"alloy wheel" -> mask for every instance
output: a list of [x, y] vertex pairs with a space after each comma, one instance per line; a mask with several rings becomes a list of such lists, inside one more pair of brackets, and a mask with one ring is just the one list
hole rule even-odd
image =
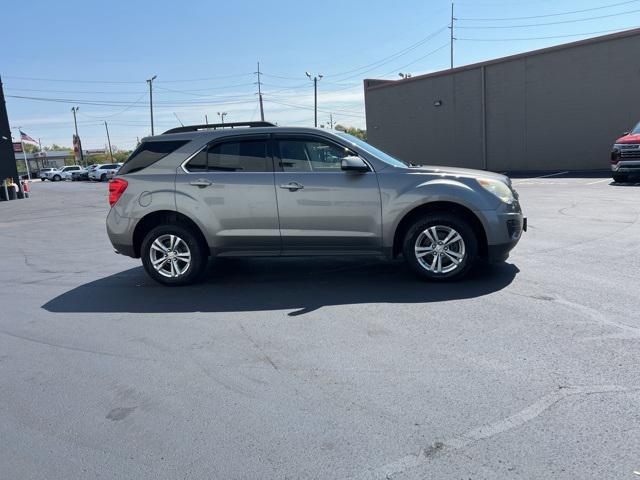
[[149, 251], [150, 258], [152, 267], [161, 275], [170, 278], [176, 278], [185, 274], [191, 265], [191, 252], [186, 242], [181, 238], [176, 235], [170, 234], [164, 234], [155, 239], [151, 245]]
[[436, 225], [426, 229], [417, 237], [414, 248], [416, 257], [420, 265], [429, 272], [437, 274], [447, 274], [459, 268], [465, 259], [466, 253], [465, 243], [460, 233], [451, 227], [443, 225]]

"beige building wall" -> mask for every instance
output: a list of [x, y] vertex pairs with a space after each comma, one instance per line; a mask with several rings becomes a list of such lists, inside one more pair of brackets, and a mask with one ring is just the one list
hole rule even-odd
[[402, 159], [416, 163], [483, 168], [496, 171], [607, 169], [612, 142], [640, 120], [640, 63], [634, 60], [634, 53], [640, 51], [640, 29], [473, 65], [404, 80], [384, 82], [365, 80], [365, 97], [368, 138], [372, 144]]

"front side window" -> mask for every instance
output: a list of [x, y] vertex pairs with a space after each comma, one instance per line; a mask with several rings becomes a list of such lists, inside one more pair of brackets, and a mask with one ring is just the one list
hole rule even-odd
[[318, 139], [287, 139], [278, 141], [280, 156], [280, 165], [283, 171], [288, 172], [334, 172], [341, 171], [341, 163], [343, 158], [353, 154], [346, 148], [335, 145]]

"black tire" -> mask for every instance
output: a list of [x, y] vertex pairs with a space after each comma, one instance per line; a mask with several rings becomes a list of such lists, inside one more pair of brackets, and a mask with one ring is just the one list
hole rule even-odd
[[[469, 271], [477, 257], [478, 245], [478, 239], [472, 227], [465, 219], [455, 215], [443, 212], [429, 214], [419, 218], [410, 226], [406, 232], [403, 243], [403, 255], [410, 268], [421, 278], [432, 281], [455, 281], [464, 277]], [[443, 270], [455, 265], [452, 259], [454, 254], [460, 255], [460, 251], [464, 252], [461, 259], [456, 267], [450, 271], [439, 273], [428, 270], [418, 258], [415, 250], [417, 239], [431, 241], [422, 233], [433, 227], [442, 227], [435, 230], [440, 240], [444, 240], [448, 228], [456, 231], [462, 239], [462, 243], [458, 242], [440, 253]], [[422, 260], [428, 264], [432, 262], [435, 254], [427, 253]], [[446, 249], [442, 241], [437, 249]]]
[[41, 178], [41, 181], [45, 181], [47, 179], [45, 178]]
[[[148, 275], [157, 282], [169, 286], [178, 286], [191, 284], [196, 282], [201, 279], [206, 269], [208, 262], [208, 256], [206, 247], [199, 238], [189, 227], [178, 224], [165, 224], [154, 228], [145, 237], [141, 246], [141, 257], [143, 265]], [[185, 271], [177, 277], [170, 277], [164, 276], [153, 267], [151, 259], [151, 246], [155, 240], [162, 237], [164, 235], [175, 235], [185, 242], [191, 255], [191, 262]]]
[[619, 183], [626, 183], [628, 180], [628, 175], [625, 174], [615, 173], [614, 172], [613, 177], [614, 182]]
[[107, 180], [107, 175], [103, 173], [100, 177], [100, 181], [103, 182]]
[[61, 176], [59, 175], [55, 175], [52, 179], [52, 181], [61, 181]]

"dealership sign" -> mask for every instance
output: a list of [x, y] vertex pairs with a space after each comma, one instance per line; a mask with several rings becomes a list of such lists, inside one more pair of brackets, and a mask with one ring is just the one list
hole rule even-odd
[[14, 153], [21, 153], [23, 152], [22, 145], [20, 142], [13, 142], [13, 149]]

